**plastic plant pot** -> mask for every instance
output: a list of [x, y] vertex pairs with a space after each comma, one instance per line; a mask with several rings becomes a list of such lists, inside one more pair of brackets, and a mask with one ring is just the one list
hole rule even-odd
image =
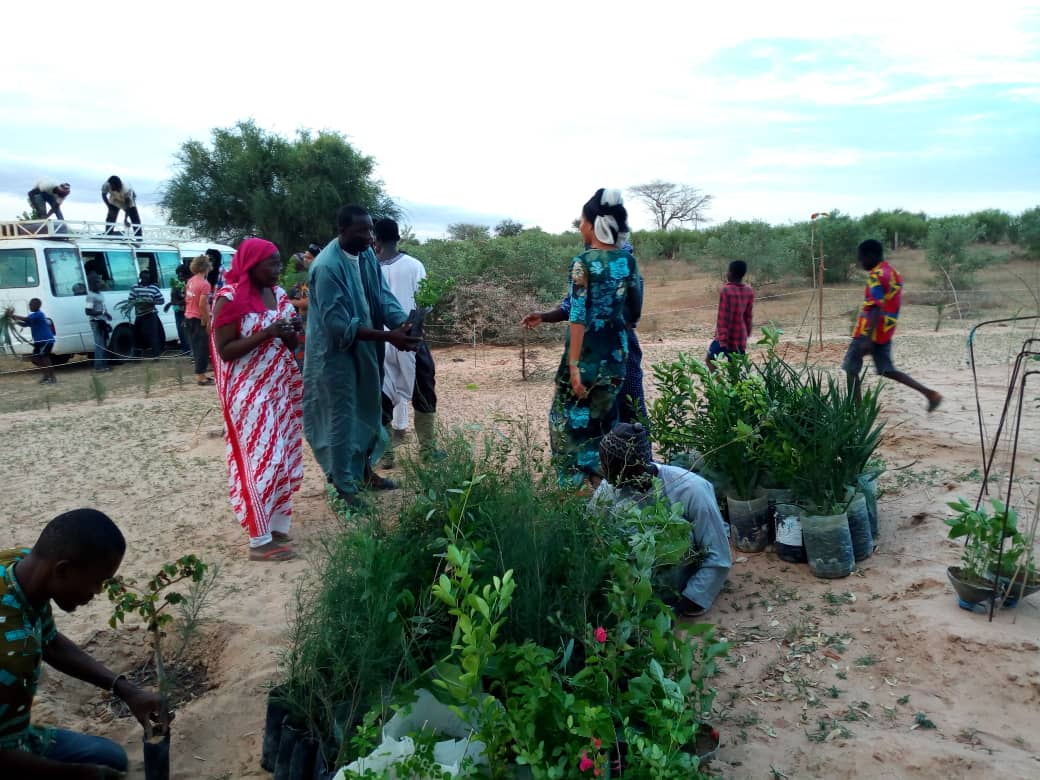
[[750, 500], [736, 499], [727, 495], [728, 516], [731, 528], [731, 532], [735, 547], [742, 552], [754, 553], [763, 551], [769, 542], [770, 527], [769, 501], [763, 491], [758, 491], [758, 495]]
[[170, 772], [170, 752], [171, 738], [170, 733], [143, 738], [143, 752], [145, 775], [146, 780], [169, 780]]
[[802, 534], [802, 519], [805, 514], [804, 509], [793, 504], [780, 503], [776, 505], [775, 520], [776, 527], [774, 548], [779, 558], [787, 562], [803, 564], [808, 562]]
[[846, 510], [853, 549], [854, 558], [856, 562], [868, 559], [873, 554], [874, 542], [870, 527], [869, 514], [865, 497], [863, 493], [857, 492], [852, 499]]
[[810, 570], [817, 577], [831, 579], [849, 576], [855, 568], [855, 562], [847, 515], [843, 513], [824, 516], [808, 515], [802, 519], [802, 533]]

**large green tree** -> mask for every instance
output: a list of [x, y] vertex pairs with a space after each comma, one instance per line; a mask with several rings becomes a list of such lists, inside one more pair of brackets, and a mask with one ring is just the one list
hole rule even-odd
[[315, 135], [301, 130], [293, 140], [264, 130], [251, 121], [241, 121], [231, 128], [214, 128], [210, 146], [194, 139], [183, 144], [176, 156], [176, 174], [164, 187], [161, 203], [172, 223], [187, 225], [204, 235], [232, 244], [251, 234], [273, 241], [286, 255], [316, 241], [323, 244], [335, 234], [335, 211], [344, 203], [358, 203], [380, 216], [397, 216], [397, 209], [374, 174], [375, 160], [357, 151], [341, 134], [323, 131]]

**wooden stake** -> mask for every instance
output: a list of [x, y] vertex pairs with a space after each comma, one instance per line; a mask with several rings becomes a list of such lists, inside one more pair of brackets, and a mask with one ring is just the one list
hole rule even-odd
[[819, 286], [818, 309], [818, 350], [823, 351], [823, 296], [825, 263], [825, 257], [823, 240], [821, 235], [819, 242], [820, 251], [819, 268]]
[[526, 352], [527, 340], [527, 329], [523, 327], [522, 332], [521, 354], [522, 374], [523, 382], [527, 380]]

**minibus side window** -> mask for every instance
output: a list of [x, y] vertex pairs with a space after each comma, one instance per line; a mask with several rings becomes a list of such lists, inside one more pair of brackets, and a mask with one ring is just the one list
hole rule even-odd
[[89, 280], [92, 274], [96, 275], [101, 281], [101, 288], [103, 291], [112, 289], [112, 278], [103, 252], [97, 251], [81, 250], [84, 270]]
[[39, 282], [38, 267], [34, 249], [30, 248], [22, 249], [0, 249], [0, 288], [7, 289], [36, 287]]
[[72, 248], [46, 248], [45, 253], [46, 261], [50, 279], [52, 293], [58, 297], [78, 295], [85, 295], [86, 287], [82, 264], [78, 252]]
[[104, 254], [108, 264], [110, 283], [109, 290], [128, 291], [138, 282], [138, 271], [132, 253], [128, 250], [106, 250]]
[[161, 275], [157, 280], [157, 284], [163, 288], [171, 286], [171, 280], [176, 278], [177, 268], [181, 262], [181, 258], [177, 252], [158, 252], [157, 255], [159, 266], [159, 270]]
[[152, 281], [159, 286], [163, 286], [163, 281], [159, 275], [159, 270], [154, 252], [148, 252], [136, 251], [136, 257], [138, 266], [142, 272], [146, 270], [150, 272], [152, 277]]

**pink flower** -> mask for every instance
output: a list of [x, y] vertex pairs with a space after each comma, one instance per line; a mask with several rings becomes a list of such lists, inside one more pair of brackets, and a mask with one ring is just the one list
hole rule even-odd
[[595, 762], [588, 757], [587, 751], [582, 750], [581, 757], [579, 764], [580, 771], [585, 772], [595, 767]]
[[601, 644], [607, 642], [607, 633], [605, 629], [601, 626], [595, 629], [594, 634], [595, 641]]

